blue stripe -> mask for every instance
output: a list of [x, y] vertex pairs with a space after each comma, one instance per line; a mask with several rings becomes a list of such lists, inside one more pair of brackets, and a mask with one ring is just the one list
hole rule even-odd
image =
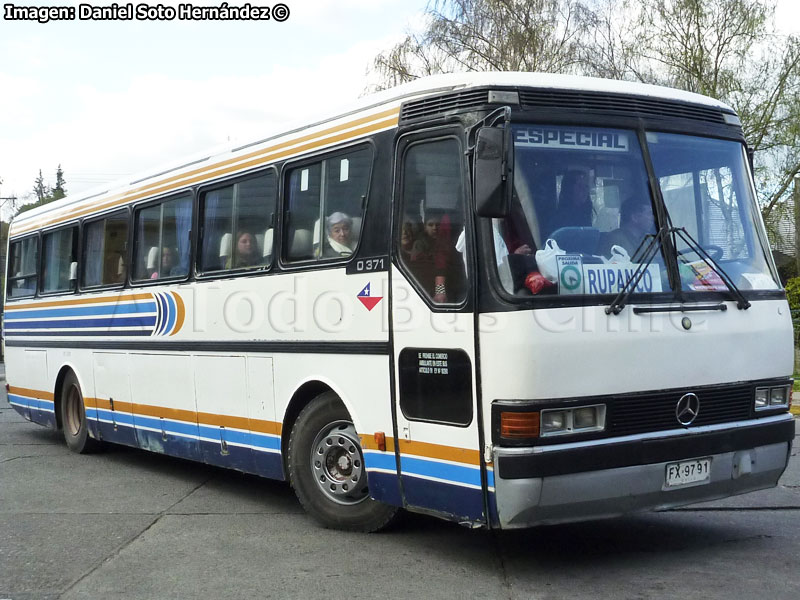
[[395, 454], [366, 451], [364, 454], [365, 465], [367, 469], [379, 469], [390, 470], [396, 472], [397, 468]]
[[401, 456], [401, 467], [403, 475], [421, 475], [459, 483], [463, 483], [477, 486], [481, 486], [480, 471], [478, 467], [468, 467], [436, 462], [409, 456]]
[[152, 327], [155, 322], [155, 316], [148, 317], [110, 317], [94, 319], [65, 320], [61, 321], [38, 321], [7, 323], [5, 325], [6, 329], [45, 329], [81, 327], [130, 327], [135, 326], [148, 327]]
[[156, 312], [156, 302], [148, 301], [137, 303], [123, 303], [111, 305], [93, 306], [31, 310], [9, 311], [5, 313], [5, 322], [18, 320], [54, 317], [77, 316], [119, 315], [123, 314]]
[[30, 398], [29, 401], [29, 406], [31, 409], [46, 410], [44, 411], [54, 412], [54, 402], [52, 401]]
[[198, 436], [198, 430], [197, 425], [178, 421], [173, 421], [163, 420], [157, 418], [145, 417], [138, 415], [134, 415], [134, 423], [137, 428], [144, 427], [158, 431], [161, 431], [162, 425], [166, 433], [194, 436]]
[[281, 442], [280, 437], [263, 434], [255, 432], [251, 432], [251, 444], [260, 449], [264, 449], [280, 451], [281, 447]]
[[[280, 450], [280, 439], [274, 436], [270, 436], [253, 432], [248, 432], [237, 430], [225, 429], [224, 438], [226, 442], [231, 444], [250, 445], [254, 446], [260, 449], [275, 450]], [[200, 424], [198, 427], [200, 437], [210, 440], [216, 441], [220, 440], [220, 428], [216, 426], [212, 426]]]
[[43, 400], [31, 397], [14, 394], [8, 394], [9, 403], [16, 404], [38, 410], [54, 411], [54, 401]]
[[50, 336], [150, 336], [152, 331], [148, 329], [140, 330], [132, 330], [120, 329], [118, 330], [88, 330], [68, 331], [64, 330], [28, 331], [8, 331], [4, 332], [6, 337], [27, 337]]
[[8, 402], [13, 405], [18, 406], [22, 408], [28, 408], [28, 398], [20, 396], [12, 395], [10, 394], [8, 397]]
[[117, 411], [111, 411], [107, 409], [97, 409], [97, 418], [106, 421], [114, 421], [119, 425], [123, 425], [133, 427], [134, 423], [133, 416], [129, 413]]
[[157, 293], [155, 297], [158, 304], [158, 312], [156, 321], [153, 333], [153, 335], [159, 335], [163, 327], [165, 318], [165, 311], [164, 300], [161, 293]]
[[177, 316], [177, 307], [173, 298], [170, 294], [165, 294], [165, 298], [169, 306], [168, 321], [163, 331], [165, 334], [171, 332], [175, 324]]

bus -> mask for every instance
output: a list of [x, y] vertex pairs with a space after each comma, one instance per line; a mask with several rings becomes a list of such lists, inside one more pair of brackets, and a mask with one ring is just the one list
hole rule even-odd
[[18, 216], [10, 226], [4, 329], [9, 402], [24, 418], [61, 431], [70, 450], [85, 454], [105, 444], [120, 444], [289, 482], [302, 505], [322, 526], [366, 532], [382, 529], [403, 509], [433, 515], [471, 527], [510, 529], [660, 510], [776, 486], [788, 462], [794, 431], [791, 404], [793, 350], [791, 314], [770, 253], [754, 190], [752, 159], [736, 112], [717, 100], [668, 88], [588, 78], [528, 73], [468, 73], [428, 77], [368, 97], [323, 120], [170, 165], [96, 193], [69, 197]]

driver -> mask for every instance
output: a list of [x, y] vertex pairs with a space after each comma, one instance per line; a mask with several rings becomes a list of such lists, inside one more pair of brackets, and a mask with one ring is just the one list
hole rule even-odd
[[644, 236], [655, 231], [655, 225], [651, 205], [647, 197], [635, 196], [625, 200], [621, 207], [620, 216], [620, 228], [606, 233], [601, 243], [600, 252], [606, 256], [610, 256], [612, 246], [617, 245], [624, 248], [631, 257], [643, 241]]

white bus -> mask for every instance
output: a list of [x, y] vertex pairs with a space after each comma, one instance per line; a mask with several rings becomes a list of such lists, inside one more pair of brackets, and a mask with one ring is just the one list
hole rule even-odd
[[290, 482], [306, 510], [325, 526], [364, 531], [380, 529], [402, 508], [432, 514], [473, 527], [514, 528], [673, 507], [775, 486], [787, 464], [795, 427], [789, 411], [793, 354], [791, 321], [756, 203], [748, 151], [735, 111], [713, 99], [665, 88], [592, 79], [519, 73], [434, 76], [364, 99], [349, 111], [307, 126], [174, 166], [96, 194], [68, 198], [22, 214], [11, 224], [4, 328], [10, 403], [29, 420], [63, 431], [69, 449], [85, 453], [104, 443], [122, 444]]

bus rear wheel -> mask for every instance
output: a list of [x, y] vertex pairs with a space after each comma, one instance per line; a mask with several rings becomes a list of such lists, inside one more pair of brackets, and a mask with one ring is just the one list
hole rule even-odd
[[83, 454], [95, 451], [100, 448], [100, 443], [89, 436], [88, 427], [82, 393], [77, 378], [73, 372], [68, 372], [62, 386], [60, 407], [64, 438], [69, 449], [74, 452]]
[[369, 496], [366, 471], [359, 439], [346, 408], [332, 391], [318, 396], [301, 411], [290, 433], [287, 463], [291, 483], [299, 500], [306, 511], [325, 527], [364, 532], [376, 531], [388, 525], [398, 512], [398, 508], [375, 501]]

